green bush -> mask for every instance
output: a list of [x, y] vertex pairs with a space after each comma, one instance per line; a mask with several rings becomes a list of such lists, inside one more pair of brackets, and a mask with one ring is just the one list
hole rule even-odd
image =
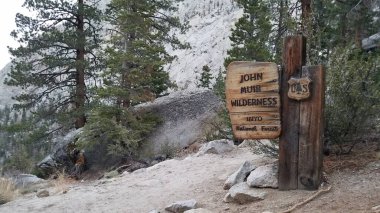
[[160, 121], [158, 117], [151, 113], [135, 112], [125, 109], [104, 106], [98, 108], [93, 111], [88, 121], [78, 139], [77, 144], [79, 148], [90, 150], [100, 144], [106, 144], [108, 154], [114, 156], [127, 157], [135, 155], [145, 138], [155, 127]]
[[379, 117], [380, 97], [380, 59], [379, 54], [374, 52], [370, 53], [348, 47], [338, 47], [333, 51], [328, 64], [326, 84], [326, 130], [325, 135], [328, 143], [336, 146], [335, 153], [344, 154], [350, 153], [352, 149], [361, 139], [377, 129], [377, 125]]
[[27, 173], [31, 172], [35, 164], [36, 159], [30, 155], [25, 147], [26, 146], [20, 145], [16, 152], [13, 153], [11, 157], [6, 160], [3, 167], [4, 171], [19, 171]]

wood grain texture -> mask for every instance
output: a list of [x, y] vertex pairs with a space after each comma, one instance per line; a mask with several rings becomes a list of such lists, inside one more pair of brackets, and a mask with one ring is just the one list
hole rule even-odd
[[311, 85], [311, 98], [304, 101], [300, 102], [300, 123], [299, 146], [299, 155], [298, 178], [298, 188], [300, 189], [317, 190], [320, 184], [322, 172], [322, 158], [324, 123], [323, 119], [325, 92], [324, 70], [322, 66], [305, 66], [302, 71], [302, 76], [308, 76], [313, 82]]
[[273, 139], [278, 138], [281, 131], [281, 125], [232, 125], [233, 130], [235, 138], [240, 139], [259, 139], [263, 138], [268, 139]]
[[284, 42], [283, 63], [283, 71], [281, 75], [281, 89], [280, 93], [281, 99], [281, 107], [282, 131], [280, 136], [279, 149], [279, 190], [290, 190], [298, 188], [298, 153], [299, 139], [300, 105], [298, 101], [290, 99], [287, 94], [288, 92], [288, 80], [292, 77], [298, 78], [301, 77], [301, 71], [302, 67], [305, 63], [306, 55], [306, 38], [302, 36], [291, 36], [285, 38]]
[[234, 137], [238, 139], [269, 139], [278, 137], [281, 131], [280, 116], [279, 78], [277, 65], [269, 62], [261, 62], [239, 61], [237, 62], [233, 62], [228, 66], [226, 80], [226, 106], [230, 114], [231, 121], [233, 125], [233, 129]]

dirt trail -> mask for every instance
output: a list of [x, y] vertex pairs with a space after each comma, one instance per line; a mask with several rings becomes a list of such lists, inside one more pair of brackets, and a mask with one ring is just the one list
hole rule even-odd
[[[261, 189], [268, 192], [266, 199], [259, 202], [243, 205], [231, 203], [225, 204], [222, 200], [227, 191], [223, 189], [223, 184], [227, 177], [237, 169], [245, 160], [249, 160], [258, 166], [275, 161], [265, 157], [254, 155], [246, 148], [239, 148], [231, 152], [223, 155], [209, 154], [198, 157], [190, 156], [181, 160], [167, 160], [152, 167], [125, 174], [119, 177], [111, 179], [79, 183], [70, 187], [66, 194], [54, 194], [45, 198], [37, 198], [35, 194], [26, 195], [4, 205], [0, 206], [0, 212], [39, 212], [65, 212], [69, 213], [74, 212], [105, 212], [146, 213], [154, 209], [164, 212], [164, 207], [175, 201], [191, 199], [196, 199], [200, 207], [205, 208], [214, 212], [248, 213], [269, 211], [274, 212], [280, 212], [305, 199], [315, 193], [310, 191], [281, 191], [274, 189]], [[332, 190], [298, 209], [294, 212], [371, 212], [371, 208], [380, 204], [380, 161], [375, 161], [359, 170], [344, 169], [330, 174], [329, 181], [332, 186]]]

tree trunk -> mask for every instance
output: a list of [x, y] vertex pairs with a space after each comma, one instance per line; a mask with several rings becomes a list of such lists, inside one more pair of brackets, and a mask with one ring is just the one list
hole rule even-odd
[[301, 1], [302, 7], [302, 31], [303, 33], [307, 33], [308, 31], [308, 27], [310, 19], [311, 9], [311, 0], [303, 0]]
[[282, 40], [281, 40], [284, 30], [285, 27], [284, 22], [285, 14], [284, 16], [285, 11], [284, 4], [284, 0], [280, 0], [279, 16], [277, 34], [275, 43], [276, 45], [275, 49], [276, 55], [276, 61], [278, 64], [281, 60], [281, 44]]
[[75, 123], [75, 128], [82, 128], [85, 124], [86, 120], [84, 112], [85, 96], [85, 91], [86, 87], [84, 78], [85, 72], [84, 62], [85, 58], [85, 46], [84, 48], [85, 41], [84, 26], [83, 5], [83, 0], [78, 0], [78, 8], [79, 8], [77, 16], [77, 26], [78, 40], [78, 44], [76, 52], [76, 81], [75, 104], [75, 108], [77, 115]]

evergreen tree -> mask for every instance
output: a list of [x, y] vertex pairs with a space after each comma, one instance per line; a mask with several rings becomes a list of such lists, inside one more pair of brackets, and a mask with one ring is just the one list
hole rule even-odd
[[[6, 84], [23, 88], [25, 92], [13, 98], [20, 102], [14, 106], [18, 108], [27, 108], [32, 110], [39, 119], [46, 118], [54, 122], [67, 121], [69, 126], [75, 124], [76, 129], [85, 125], [86, 100], [89, 96], [86, 83], [90, 78], [94, 78], [101, 67], [96, 52], [100, 44], [99, 34], [100, 30], [101, 11], [97, 9], [97, 1], [90, 0], [86, 1], [82, 0], [73, 1], [65, 0], [58, 1], [52, 0], [25, 0], [23, 6], [32, 12], [33, 16], [28, 16], [18, 13], [15, 20], [17, 27], [11, 34], [21, 45], [17, 48], [8, 48], [13, 57], [11, 71], [6, 80]], [[41, 111], [35, 110], [47, 105], [46, 110]], [[59, 93], [61, 98], [56, 98]]]
[[308, 42], [310, 46], [308, 53], [310, 59], [310, 63], [315, 64], [319, 63], [326, 64], [326, 104], [325, 108], [326, 120], [325, 136], [327, 143], [336, 145], [333, 151], [339, 154], [345, 154], [350, 153], [359, 140], [374, 131], [378, 131], [374, 124], [378, 121], [380, 93], [379, 63], [380, 59], [379, 49], [363, 50], [361, 44], [363, 39], [379, 32], [379, 19], [380, 15], [379, 11], [368, 4], [371, 1], [357, 1], [353, 0], [337, 1], [327, 1], [315, 1], [313, 4], [312, 19], [308, 31]]
[[206, 88], [210, 89], [211, 84], [211, 80], [213, 79], [211, 72], [211, 70], [208, 65], [204, 65], [202, 68], [202, 71], [200, 76], [199, 81], [197, 86], [199, 87]]
[[84, 132], [78, 141], [81, 145], [90, 144], [107, 144], [109, 154], [128, 157], [133, 155], [149, 131], [157, 124], [159, 119], [153, 115], [137, 113], [131, 109], [133, 105], [152, 100], [167, 90], [172, 84], [169, 79], [168, 73], [164, 71], [163, 66], [175, 58], [167, 53], [164, 45], [171, 44], [173, 48], [184, 48], [188, 46], [181, 43], [171, 31], [182, 32], [185, 28], [176, 17], [171, 17], [167, 13], [176, 9], [172, 5], [175, 0], [149, 0], [145, 1], [125, 0], [112, 0], [107, 9], [107, 20], [110, 27], [108, 44], [106, 49], [107, 69], [101, 76], [103, 84], [97, 91], [98, 107], [92, 111], [89, 120], [89, 124], [85, 126]]
[[225, 100], [225, 72], [222, 71], [222, 68], [220, 68], [217, 76], [215, 80], [215, 84], [213, 86], [213, 90], [216, 95], [222, 99], [220, 100]]
[[169, 75], [163, 70], [163, 66], [174, 59], [170, 56], [166, 51], [164, 44], [170, 44], [175, 48], [181, 48], [186, 47], [175, 36], [175, 34], [168, 33], [174, 29], [181, 31], [185, 29], [181, 24], [178, 18], [169, 16], [165, 13], [176, 9], [172, 6], [173, 0], [145, 1], [123, 0], [112, 0], [108, 7], [108, 20], [111, 26], [110, 32], [110, 44], [106, 50], [108, 62], [107, 64], [108, 70], [104, 73], [103, 78], [104, 86], [99, 94], [101, 98], [105, 98], [112, 101], [116, 106], [128, 107], [154, 98], [169, 88], [172, 84], [169, 80]]
[[243, 18], [242, 16], [235, 25], [235, 28], [232, 32], [230, 39], [232, 43], [232, 49], [227, 51], [228, 56], [225, 60], [225, 67], [232, 61], [253, 61], [251, 60], [260, 61], [269, 61], [273, 58], [273, 54], [271, 52], [271, 47], [270, 38], [272, 30], [270, 10], [268, 1], [262, 0], [258, 1], [246, 0], [237, 0], [238, 3], [243, 6], [244, 10]]

